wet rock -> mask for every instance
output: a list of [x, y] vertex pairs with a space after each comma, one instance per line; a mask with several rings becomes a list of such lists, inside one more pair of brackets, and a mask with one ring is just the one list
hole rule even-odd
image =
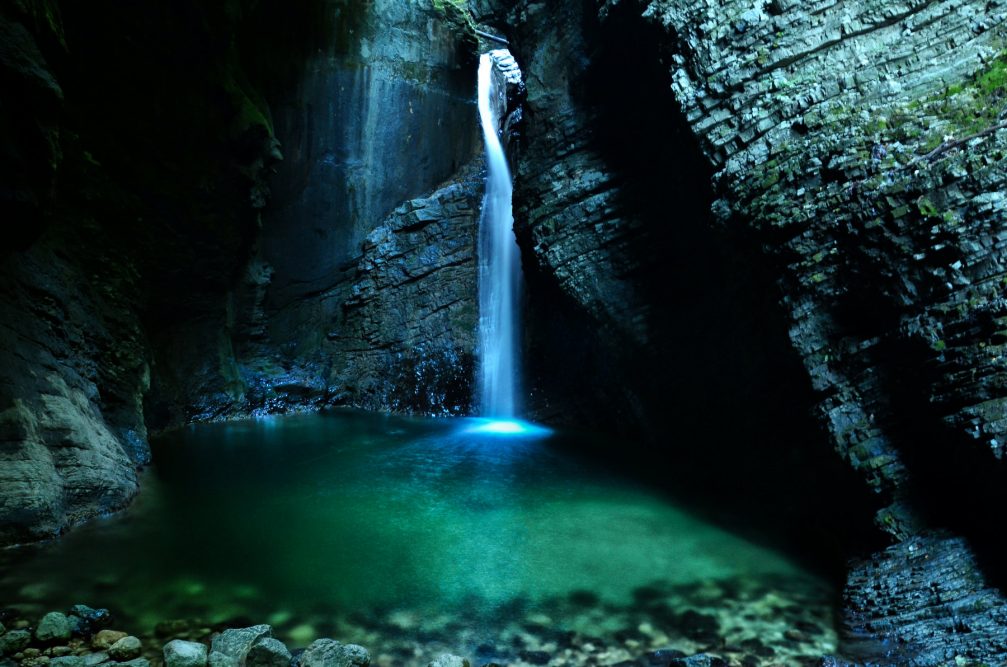
[[259, 640], [249, 651], [246, 660], [247, 667], [289, 667], [292, 661], [292, 655], [285, 645], [277, 639], [267, 637]]
[[728, 667], [728, 662], [721, 657], [705, 653], [691, 656], [684, 658], [675, 659], [670, 663], [670, 667]]
[[101, 608], [92, 608], [86, 605], [78, 604], [70, 608], [68, 615], [80, 619], [74, 631], [83, 634], [89, 634], [97, 631], [110, 625], [112, 621], [111, 613], [107, 609]]
[[139, 657], [130, 660], [116, 663], [115, 665], [109, 667], [150, 667], [150, 662], [145, 658]]
[[232, 656], [216, 651], [211, 651], [208, 656], [208, 663], [209, 667], [239, 667], [239, 660]]
[[93, 648], [102, 651], [106, 651], [114, 644], [120, 640], [128, 636], [127, 633], [109, 629], [105, 629], [96, 633], [93, 638], [91, 644]]
[[88, 667], [86, 660], [80, 656], [71, 656], [63, 656], [53, 657], [50, 661], [50, 667]]
[[204, 644], [176, 639], [169, 642], [163, 647], [163, 654], [166, 667], [206, 667], [208, 659], [208, 653], [207, 648]]
[[25, 630], [9, 630], [0, 637], [0, 655], [9, 656], [22, 650], [27, 647], [31, 640], [31, 634]]
[[469, 667], [469, 662], [467, 659], [451, 654], [444, 654], [427, 664], [427, 667]]
[[106, 650], [93, 653], [89, 653], [81, 657], [83, 658], [85, 667], [96, 667], [96, 666], [111, 660], [110, 656], [108, 654]]
[[370, 663], [370, 656], [367, 650], [361, 646], [352, 644], [346, 644], [330, 639], [320, 639], [313, 642], [302, 655], [300, 662], [301, 667], [367, 667]]
[[142, 651], [142, 645], [139, 639], [133, 636], [127, 636], [118, 640], [108, 648], [109, 655], [115, 660], [121, 662], [129, 661], [139, 657]]
[[35, 636], [38, 641], [45, 643], [70, 639], [73, 629], [73, 625], [67, 616], [59, 612], [50, 612], [44, 616], [39, 622], [35, 632]]
[[249, 651], [259, 640], [271, 637], [272, 631], [271, 627], [267, 625], [256, 625], [246, 628], [225, 630], [213, 638], [211, 645], [211, 657], [214, 653], [233, 658], [240, 665], [244, 664]]

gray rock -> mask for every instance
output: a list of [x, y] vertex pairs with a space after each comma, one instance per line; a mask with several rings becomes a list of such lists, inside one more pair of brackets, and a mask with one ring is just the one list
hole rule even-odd
[[300, 667], [367, 667], [370, 663], [370, 657], [368, 651], [360, 645], [346, 644], [330, 639], [319, 639], [312, 643], [301, 656]]
[[246, 661], [247, 667], [289, 667], [292, 660], [292, 654], [283, 643], [271, 637], [261, 639], [249, 650]]
[[68, 655], [66, 656], [56, 657], [52, 658], [49, 664], [52, 667], [88, 667], [87, 663], [84, 657], [80, 656]]
[[114, 643], [108, 650], [110, 657], [117, 661], [129, 661], [139, 657], [142, 650], [142, 645], [139, 639], [133, 636], [127, 636]]
[[0, 655], [11, 655], [20, 651], [28, 645], [31, 639], [31, 634], [25, 630], [11, 630], [0, 636]]
[[35, 632], [36, 639], [42, 642], [50, 642], [70, 639], [73, 628], [73, 624], [67, 616], [59, 612], [50, 612], [43, 617], [39, 622]]
[[239, 663], [238, 659], [232, 656], [216, 651], [210, 651], [208, 658], [208, 663], [209, 667], [238, 667]]
[[114, 667], [150, 667], [149, 661], [144, 658], [140, 657], [115, 664]]
[[218, 653], [236, 660], [238, 665], [243, 665], [250, 649], [262, 639], [271, 637], [272, 633], [271, 626], [263, 624], [239, 629], [228, 629], [213, 638], [211, 648], [211, 653]]
[[720, 657], [703, 653], [683, 658], [679, 658], [671, 661], [668, 667], [727, 667], [727, 661]]
[[207, 647], [200, 643], [175, 639], [164, 645], [163, 652], [166, 667], [204, 667], [208, 663]]
[[469, 662], [467, 659], [451, 654], [443, 654], [429, 663], [427, 667], [469, 667]]
[[111, 659], [106, 650], [88, 654], [83, 657], [85, 667], [95, 667], [103, 663], [110, 661]]

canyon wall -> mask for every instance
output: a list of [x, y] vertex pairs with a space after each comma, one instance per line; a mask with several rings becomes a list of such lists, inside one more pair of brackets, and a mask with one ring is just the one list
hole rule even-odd
[[122, 508], [138, 490], [137, 469], [148, 461], [148, 432], [193, 421], [340, 404], [436, 413], [467, 411], [476, 321], [474, 239], [481, 186], [473, 92], [475, 57], [463, 31], [428, 1], [361, 3], [339, 0], [298, 3], [229, 1], [207, 9], [198, 3], [76, 4], [44, 0], [19, 0], [2, 9], [0, 75], [6, 93], [0, 113], [4, 155], [0, 210], [6, 223], [0, 286], [0, 543], [45, 539], [82, 520]]
[[[1003, 653], [1005, 602], [995, 585], [1002, 574], [997, 511], [1003, 500], [1004, 386], [1002, 315], [1005, 274], [1000, 226], [1005, 206], [1005, 9], [1000, 2], [936, 1], [843, 3], [625, 1], [604, 3], [517, 2], [483, 6], [483, 18], [506, 29], [528, 75], [527, 149], [520, 159], [518, 193], [523, 245], [543, 283], [569, 303], [575, 316], [606, 332], [578, 350], [602, 380], [580, 399], [619, 406], [646, 430], [676, 410], [660, 406], [661, 376], [674, 383], [677, 365], [668, 363], [676, 328], [661, 322], [661, 307], [684, 328], [698, 321], [681, 317], [684, 298], [660, 299], [683, 284], [705, 295], [704, 282], [680, 256], [699, 251], [680, 212], [699, 202], [710, 211], [707, 223], [748, 262], [751, 281], [773, 291], [772, 308], [786, 320], [790, 345], [803, 365], [812, 405], [801, 405], [800, 396], [775, 398], [798, 414], [809, 407], [828, 438], [805, 443], [831, 448], [873, 493], [876, 524], [893, 546], [853, 566], [847, 585], [843, 653], [848, 660], [937, 664], [958, 660], [992, 660]], [[653, 110], [670, 90], [675, 101], [656, 117], [622, 111], [620, 97]], [[605, 147], [615, 119], [643, 128]], [[641, 350], [651, 377], [633, 370], [632, 350]], [[617, 52], [621, 69], [607, 70], [606, 52]], [[683, 160], [694, 173], [676, 173], [667, 162]], [[786, 366], [768, 369], [773, 382], [798, 387], [775, 372]], [[635, 161], [617, 149], [622, 143], [637, 149]], [[648, 220], [647, 199], [661, 206]], [[633, 82], [620, 92], [617, 76]], [[752, 446], [766, 442], [750, 432]]]

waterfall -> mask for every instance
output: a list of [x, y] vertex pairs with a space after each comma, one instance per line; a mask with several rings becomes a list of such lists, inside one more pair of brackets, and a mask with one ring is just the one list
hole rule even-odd
[[486, 147], [487, 177], [479, 231], [479, 328], [480, 360], [479, 375], [481, 416], [496, 419], [512, 419], [518, 414], [517, 393], [519, 361], [517, 338], [518, 314], [517, 303], [520, 287], [520, 271], [519, 252], [513, 229], [512, 194], [511, 176], [506, 157], [498, 132], [500, 125], [498, 110], [506, 109], [503, 86], [496, 86], [494, 80], [494, 54], [481, 54], [478, 76], [478, 107]]

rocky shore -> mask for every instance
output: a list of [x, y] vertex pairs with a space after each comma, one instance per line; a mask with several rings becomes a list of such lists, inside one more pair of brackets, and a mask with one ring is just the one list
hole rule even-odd
[[741, 578], [686, 585], [656, 584], [638, 589], [628, 605], [614, 605], [585, 590], [523, 610], [498, 607], [487, 613], [478, 602], [464, 603], [452, 614], [416, 609], [375, 609], [346, 612], [321, 611], [302, 616], [283, 611], [262, 616], [271, 624], [255, 624], [247, 615], [216, 623], [197, 618], [165, 620], [132, 636], [116, 628], [132, 628], [128, 621], [119, 622], [108, 610], [76, 605], [65, 612], [50, 612], [38, 618], [27, 618], [12, 610], [0, 611], [5, 630], [0, 631], [0, 667], [368, 667], [575, 667], [769, 667], [791, 665], [845, 664], [831, 657], [838, 645], [828, 590], [809, 588], [805, 582], [774, 581], [771, 585]]

